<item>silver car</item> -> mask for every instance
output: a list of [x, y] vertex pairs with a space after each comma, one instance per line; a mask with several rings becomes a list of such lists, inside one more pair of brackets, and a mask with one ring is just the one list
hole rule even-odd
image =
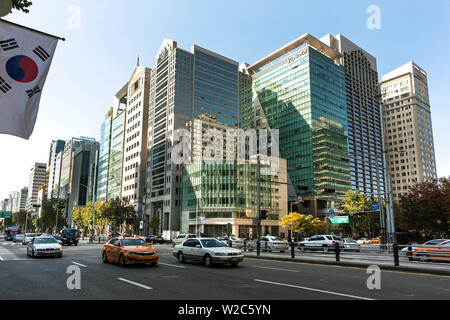
[[33, 238], [37, 236], [37, 234], [33, 233], [26, 233], [22, 241], [22, 244], [25, 245], [31, 242]]
[[[278, 252], [283, 253], [288, 250], [289, 250], [289, 243], [286, 241], [278, 237], [270, 236], [262, 236], [261, 239], [260, 243], [260, 247], [262, 251], [269, 251], [267, 252], [280, 251]], [[258, 241], [254, 240], [248, 242], [247, 247], [249, 251], [257, 250], [257, 242]]]
[[185, 241], [180, 245], [175, 246], [173, 250], [173, 255], [177, 258], [179, 263], [183, 263], [187, 260], [202, 262], [205, 266], [210, 267], [216, 264], [229, 264], [235, 268], [244, 258], [242, 251], [237, 249], [228, 247], [223, 243], [214, 238], [193, 238]]
[[229, 237], [226, 236], [222, 237], [217, 238], [217, 239], [225, 244], [225, 245], [230, 246], [230, 239], [231, 241], [232, 248], [243, 249], [244, 245], [244, 240], [241, 239], [233, 236]]
[[24, 239], [24, 234], [18, 234], [14, 236], [13, 241], [14, 243], [18, 242], [22, 242]]
[[344, 251], [351, 251], [360, 252], [361, 248], [361, 245], [356, 241], [352, 239], [344, 239], [343, 250]]
[[58, 243], [57, 239], [51, 236], [46, 236], [42, 237], [34, 237], [27, 247], [27, 255], [35, 258], [41, 256], [55, 256], [61, 258], [63, 254], [63, 250], [61, 244]]

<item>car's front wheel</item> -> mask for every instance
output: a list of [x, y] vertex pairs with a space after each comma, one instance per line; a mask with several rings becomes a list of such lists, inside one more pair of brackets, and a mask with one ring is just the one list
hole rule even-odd
[[207, 267], [212, 267], [213, 265], [212, 259], [210, 255], [208, 254], [209, 255], [205, 255], [204, 260], [204, 265]]
[[126, 266], [126, 262], [124, 257], [122, 253], [119, 258], [119, 264], [121, 267], [125, 267]]
[[108, 262], [106, 251], [103, 251], [102, 258], [103, 263], [108, 263], [109, 261]]
[[185, 263], [185, 258], [183, 253], [181, 252], [180, 251], [177, 255], [178, 262], [181, 263]]
[[32, 258], [36, 258], [35, 252], [33, 248], [32, 251], [32, 255], [31, 253]]

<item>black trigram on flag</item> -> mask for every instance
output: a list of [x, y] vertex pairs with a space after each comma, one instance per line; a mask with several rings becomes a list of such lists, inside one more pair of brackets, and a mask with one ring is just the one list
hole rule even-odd
[[11, 86], [7, 83], [6, 82], [1, 76], [0, 78], [0, 91], [2, 91], [4, 93], [8, 92], [11, 88]]
[[43, 61], [45, 61], [50, 58], [50, 55], [40, 46], [39, 46], [32, 51]]
[[18, 48], [19, 47], [18, 44], [15, 39], [10, 39], [6, 40], [0, 41], [0, 46], [3, 51], [6, 51]]
[[26, 91], [27, 94], [30, 99], [33, 95], [34, 95], [42, 91], [41, 90], [38, 86], [34, 87], [33, 89], [29, 90]]

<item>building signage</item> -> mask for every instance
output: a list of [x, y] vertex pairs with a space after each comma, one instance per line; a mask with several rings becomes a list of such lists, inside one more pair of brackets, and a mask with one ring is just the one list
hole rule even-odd
[[308, 49], [306, 48], [303, 49], [296, 53], [292, 56], [288, 57], [288, 63], [292, 63], [293, 62], [299, 58], [305, 55], [306, 54]]

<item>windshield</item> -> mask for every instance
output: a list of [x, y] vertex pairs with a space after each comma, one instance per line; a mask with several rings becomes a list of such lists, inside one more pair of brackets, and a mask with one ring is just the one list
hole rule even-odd
[[121, 241], [123, 246], [147, 246], [147, 244], [144, 240], [140, 239], [122, 239]]
[[34, 244], [55, 244], [57, 243], [56, 239], [52, 238], [38, 238], [40, 239], [35, 239]]
[[76, 236], [77, 234], [77, 230], [63, 230], [62, 234], [65, 236]]
[[270, 240], [275, 241], [282, 241], [284, 240], [278, 237], [269, 237]]
[[26, 237], [36, 237], [36, 234], [26, 234]]
[[218, 241], [214, 239], [207, 239], [205, 240], [201, 240], [203, 247], [208, 248], [225, 247], [227, 246], [221, 242]]
[[445, 240], [430, 240], [432, 241], [425, 242], [424, 245], [437, 245], [444, 241]]
[[351, 239], [347, 239], [346, 242], [349, 243], [358, 243], [356, 241]]

